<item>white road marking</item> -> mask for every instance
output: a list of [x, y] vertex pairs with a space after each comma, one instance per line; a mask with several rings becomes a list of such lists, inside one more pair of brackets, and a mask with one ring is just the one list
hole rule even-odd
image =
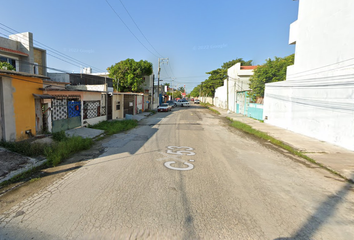
[[170, 165], [176, 163], [175, 161], [168, 161], [170, 162], [165, 162], [164, 165], [168, 168], [172, 170], [181, 170], [179, 171], [192, 170], [194, 167], [195, 166], [187, 162], [184, 162], [184, 164], [185, 164], [189, 167], [185, 168], [181, 168], [173, 167]]

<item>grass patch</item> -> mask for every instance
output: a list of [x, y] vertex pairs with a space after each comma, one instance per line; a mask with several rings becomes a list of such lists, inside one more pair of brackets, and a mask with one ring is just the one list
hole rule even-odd
[[47, 158], [46, 166], [55, 166], [59, 164], [63, 160], [67, 158], [72, 154], [84, 150], [89, 149], [93, 144], [93, 140], [89, 138], [84, 138], [76, 136], [72, 137], [67, 137], [63, 131], [58, 133], [53, 134], [53, 138], [55, 142], [51, 144], [41, 143], [33, 143], [29, 141], [13, 142], [9, 142], [1, 141], [0, 146], [1, 146], [11, 151], [30, 157], [34, 157], [43, 156]]
[[72, 154], [80, 151], [89, 149], [93, 144], [93, 140], [89, 138], [83, 138], [79, 136], [74, 136], [72, 137], [68, 137], [65, 139], [55, 144], [53, 144], [49, 147], [45, 148], [44, 154], [47, 158], [47, 166], [56, 166], [63, 160], [67, 158]]
[[138, 124], [136, 120], [124, 120], [120, 121], [107, 121], [101, 122], [95, 125], [90, 126], [90, 128], [104, 130], [106, 135], [110, 135], [118, 133], [129, 130], [136, 127]]
[[207, 108], [211, 111], [218, 115], [220, 115], [220, 112], [210, 107], [213, 106], [212, 104], [208, 103], [200, 103], [201, 106], [202, 104], [202, 106]]
[[40, 180], [40, 177], [36, 177], [38, 178], [33, 178], [29, 181], [31, 182], [34, 182]]
[[277, 146], [282, 148], [293, 154], [302, 158], [321, 167], [334, 174], [351, 182], [351, 180], [342, 175], [335, 171], [327, 167], [322, 164], [317, 162], [303, 153], [286, 144], [283, 142], [272, 137], [266, 133], [263, 132], [255, 129], [248, 125], [244, 123], [239, 121], [233, 120], [230, 118], [226, 118], [231, 121], [230, 126], [241, 130], [245, 132], [253, 135], [270, 142]]
[[0, 141], [0, 146], [5, 148], [13, 152], [16, 152], [23, 155], [31, 157], [35, 157], [38, 156], [43, 155], [44, 151], [44, 150], [47, 146], [48, 145], [37, 143], [32, 143], [28, 141], [14, 142], [12, 142]]
[[57, 141], [58, 142], [67, 140], [68, 138], [65, 133], [65, 131], [62, 131], [54, 133], [52, 135], [53, 140]]

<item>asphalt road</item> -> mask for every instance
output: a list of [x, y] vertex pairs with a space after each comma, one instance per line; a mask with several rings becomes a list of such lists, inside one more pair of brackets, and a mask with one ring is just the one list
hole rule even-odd
[[169, 113], [158, 113], [141, 121], [139, 127], [127, 133], [117, 134], [101, 142], [106, 149], [101, 155], [77, 170], [69, 173], [46, 188], [13, 207], [10, 211], [0, 216], [0, 239], [354, 239], [354, 196], [353, 185], [339, 180], [329, 173], [311, 164], [305, 164], [264, 142], [229, 128], [224, 120], [202, 107], [193, 105], [189, 108], [178, 108]]

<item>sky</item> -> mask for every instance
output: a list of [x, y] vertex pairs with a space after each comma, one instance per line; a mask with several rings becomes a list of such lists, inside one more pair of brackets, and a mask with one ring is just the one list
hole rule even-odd
[[253, 59], [253, 65], [259, 65], [264, 64], [266, 59], [270, 58], [287, 56], [295, 52], [295, 47], [288, 44], [290, 24], [297, 20], [298, 6], [298, 1], [288, 0], [218, 0], [206, 0], [202, 1], [184, 0], [71, 0], [13, 0], [9, 1], [0, 0], [0, 37], [7, 37], [12, 34], [22, 32], [32, 32], [35, 46], [47, 50], [47, 66], [67, 72], [79, 72], [82, 67], [92, 67], [94, 72], [103, 72], [109, 67], [123, 60], [130, 58], [137, 61], [146, 60], [153, 63], [156, 78], [159, 59], [168, 58], [168, 62], [162, 60], [160, 78], [165, 83], [169, 83], [176, 87], [186, 86], [186, 91], [191, 92], [195, 87], [208, 78], [206, 73], [220, 67], [224, 63], [237, 58], [242, 58], [247, 61]]

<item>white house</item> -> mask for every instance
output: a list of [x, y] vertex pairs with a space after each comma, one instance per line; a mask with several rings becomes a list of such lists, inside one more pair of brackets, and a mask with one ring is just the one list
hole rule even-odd
[[341, 0], [340, 4], [332, 0], [306, 0], [299, 3], [298, 20], [291, 24], [290, 31], [289, 44], [296, 44], [294, 65], [288, 67], [286, 81], [266, 84], [263, 116], [266, 122], [292, 131], [335, 144], [354, 151], [354, 34], [353, 30], [354, 16], [354, 0]]
[[241, 63], [238, 63], [227, 69], [228, 79], [224, 80], [224, 85], [216, 89], [215, 93], [214, 102], [215, 106], [230, 110], [230, 111], [247, 115], [245, 110], [245, 106], [247, 101], [245, 95], [246, 97], [246, 92], [250, 90], [250, 83], [249, 79], [253, 75], [254, 69], [258, 66], [241, 66]]

